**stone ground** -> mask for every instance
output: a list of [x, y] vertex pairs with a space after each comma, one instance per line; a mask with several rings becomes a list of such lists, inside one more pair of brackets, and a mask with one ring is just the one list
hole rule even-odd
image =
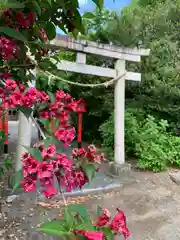
[[[90, 195], [68, 198], [68, 203], [84, 203], [91, 214], [95, 214], [97, 205], [100, 205], [109, 209], [113, 213], [115, 213], [116, 206], [120, 208], [126, 213], [129, 228], [133, 235], [132, 234], [134, 240], [180, 240], [180, 187], [171, 180], [168, 172], [165, 172], [156, 174], [149, 172], [140, 172], [135, 169], [133, 169], [129, 176], [123, 176], [115, 181], [121, 186], [115, 189], [107, 191], [100, 191]], [[9, 204], [7, 202], [5, 197], [1, 205], [0, 226], [0, 240], [6, 239], [19, 240], [24, 239], [41, 240], [52, 239], [44, 236], [39, 233], [38, 229], [41, 223], [50, 219], [60, 218], [63, 208], [63, 204], [59, 197], [53, 200], [45, 200], [26, 194], [22, 194]]]

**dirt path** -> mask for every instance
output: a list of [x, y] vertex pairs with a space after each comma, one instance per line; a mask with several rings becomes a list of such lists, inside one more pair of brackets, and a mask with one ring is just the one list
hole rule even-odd
[[[134, 240], [180, 240], [180, 187], [171, 181], [167, 172], [158, 174], [138, 172], [132, 172], [131, 178], [122, 187], [110, 192], [101, 193], [97, 196], [82, 196], [77, 198], [71, 199], [71, 202], [84, 202], [84, 203], [92, 214], [96, 212], [96, 207], [98, 204], [107, 208], [114, 214], [116, 207], [121, 208], [126, 213], [129, 227], [133, 235]], [[8, 204], [4, 202], [1, 208], [2, 214], [0, 217], [0, 239], [34, 239], [50, 239], [46, 237], [31, 235], [38, 231], [39, 224], [49, 219], [58, 218], [61, 214], [62, 208], [62, 202], [58, 200], [49, 200], [45, 202], [46, 203], [26, 198], [21, 198], [13, 201], [12, 203]]]

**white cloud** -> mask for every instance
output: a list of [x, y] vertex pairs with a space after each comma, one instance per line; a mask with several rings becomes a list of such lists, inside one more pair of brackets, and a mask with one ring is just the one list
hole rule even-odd
[[79, 0], [79, 4], [82, 5], [84, 5], [88, 3], [88, 0]]

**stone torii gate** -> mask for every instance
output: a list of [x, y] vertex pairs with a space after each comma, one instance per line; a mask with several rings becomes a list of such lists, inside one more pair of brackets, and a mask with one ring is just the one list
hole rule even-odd
[[[125, 156], [124, 131], [125, 99], [125, 81], [128, 80], [137, 81], [141, 81], [141, 73], [130, 72], [126, 71], [126, 61], [141, 62], [141, 56], [147, 56], [151, 53], [149, 49], [140, 49], [136, 48], [132, 49], [126, 48], [120, 48], [112, 45], [100, 44], [94, 42], [83, 40], [75, 40], [68, 37], [69, 36], [58, 35], [54, 40], [50, 42], [50, 47], [54, 49], [58, 49], [62, 48], [68, 51], [73, 51], [77, 52], [76, 62], [62, 61], [56, 65], [60, 71], [61, 70], [84, 74], [87, 74], [112, 78], [120, 76], [119, 80], [115, 81], [115, 96], [114, 98], [115, 116], [115, 166], [114, 170], [112, 169], [113, 173], [119, 175], [122, 171], [122, 169], [127, 169], [125, 162]], [[116, 59], [116, 63], [114, 69], [89, 65], [86, 64], [86, 54], [92, 54], [109, 58]]]

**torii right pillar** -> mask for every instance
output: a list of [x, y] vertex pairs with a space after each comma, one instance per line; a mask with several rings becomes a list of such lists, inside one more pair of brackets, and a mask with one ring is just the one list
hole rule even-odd
[[[110, 173], [114, 176], [120, 177], [123, 173], [127, 174], [131, 169], [131, 165], [125, 162], [125, 87], [126, 75], [123, 76], [123, 77], [116, 81], [115, 85], [114, 94], [114, 134], [115, 132], [114, 139], [114, 162], [110, 162]], [[116, 75], [119, 76], [126, 72], [126, 60], [122, 59], [118, 59], [120, 60], [117, 60], [115, 65]]]

